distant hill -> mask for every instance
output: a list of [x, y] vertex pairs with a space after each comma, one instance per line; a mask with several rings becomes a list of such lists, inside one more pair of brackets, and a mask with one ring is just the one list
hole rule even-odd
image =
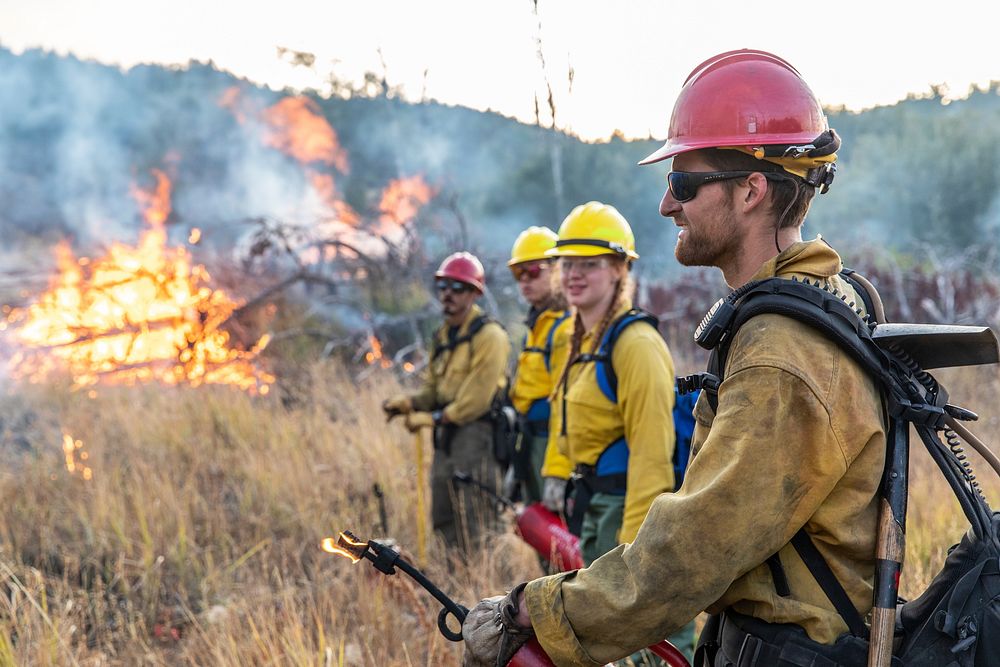
[[[140, 220], [128, 192], [154, 168], [166, 168], [175, 180], [172, 221], [217, 230], [216, 239], [233, 239], [241, 234], [239, 220], [280, 215], [308, 186], [299, 165], [266, 146], [220, 99], [235, 86], [253, 108], [268, 107], [284, 96], [203, 64], [192, 63], [183, 68], [140, 66], [125, 70], [35, 50], [18, 55], [0, 47], [0, 229], [7, 240], [69, 237], [85, 242], [132, 235]], [[594, 198], [615, 204], [635, 226], [644, 268], [672, 272], [674, 227], [656, 213], [666, 168], [634, 166], [657, 142], [619, 140], [594, 144], [497, 115], [434, 103], [417, 104], [380, 97], [316, 100], [348, 154], [349, 170], [337, 174], [337, 186], [348, 204], [360, 212], [375, 210], [382, 187], [391, 179], [420, 173], [441, 192], [436, 203], [439, 219], [447, 221], [452, 201], [468, 224], [472, 245], [488, 254], [503, 255], [517, 231], [533, 223], [555, 227], [572, 206]], [[938, 243], [947, 253], [977, 245], [996, 245], [1000, 226], [1000, 81], [946, 106], [936, 94], [860, 113], [830, 111], [830, 122], [845, 139], [837, 180], [830, 194], [817, 199], [806, 233], [821, 232], [836, 244], [910, 249], [922, 242]]]

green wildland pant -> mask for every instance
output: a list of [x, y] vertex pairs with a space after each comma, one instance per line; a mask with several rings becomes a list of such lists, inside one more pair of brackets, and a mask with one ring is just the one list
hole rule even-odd
[[465, 484], [455, 484], [452, 479], [455, 472], [466, 472], [478, 481], [495, 490], [500, 487], [500, 471], [493, 455], [493, 426], [487, 421], [481, 420], [453, 428], [447, 443], [435, 442], [431, 479], [432, 505], [432, 521], [434, 529], [440, 533], [448, 546], [457, 546], [468, 551], [474, 546], [479, 536], [498, 522], [494, 502], [479, 489]]
[[[625, 496], [595, 492], [584, 516], [580, 539], [581, 550], [585, 565], [589, 566], [597, 558], [618, 546], [617, 534], [622, 525]], [[695, 625], [693, 620], [666, 639], [692, 661], [695, 647]], [[658, 657], [644, 650], [616, 664], [621, 665], [631, 664], [641, 667], [657, 667], [666, 664]]]

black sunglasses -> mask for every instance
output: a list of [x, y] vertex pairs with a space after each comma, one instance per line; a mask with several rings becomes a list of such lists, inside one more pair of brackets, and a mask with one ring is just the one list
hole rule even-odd
[[[757, 172], [744, 170], [738, 171], [688, 172], [672, 171], [667, 176], [668, 188], [673, 198], [680, 203], [690, 201], [696, 196], [699, 187], [709, 183], [746, 177]], [[767, 173], [761, 172], [767, 177]]]
[[463, 293], [472, 289], [472, 286], [466, 283], [457, 280], [441, 279], [435, 279], [435, 287], [438, 292], [443, 292], [447, 290], [457, 294]]

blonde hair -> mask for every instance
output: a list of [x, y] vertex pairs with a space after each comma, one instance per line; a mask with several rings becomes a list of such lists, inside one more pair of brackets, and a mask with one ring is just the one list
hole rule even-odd
[[[625, 300], [633, 296], [635, 289], [635, 283], [629, 271], [627, 261], [623, 258], [613, 256], [608, 259], [616, 266], [620, 274], [616, 282], [615, 293], [604, 315], [595, 330], [594, 341], [595, 346], [600, 344], [617, 311]], [[574, 306], [570, 309], [574, 317], [570, 348], [566, 363], [559, 380], [554, 387], [549, 400], [554, 400], [559, 390], [564, 388], [567, 382], [570, 369], [580, 355], [585, 332], [583, 321], [578, 309]]]

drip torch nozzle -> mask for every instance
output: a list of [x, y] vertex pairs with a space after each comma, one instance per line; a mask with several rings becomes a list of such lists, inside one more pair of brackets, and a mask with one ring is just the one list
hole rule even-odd
[[[336, 542], [337, 549], [333, 550], [327, 548], [324, 539], [324, 549], [330, 552], [343, 554], [355, 561], [365, 558], [369, 560], [377, 570], [388, 575], [395, 575], [397, 568], [412, 578], [442, 604], [438, 617], [438, 627], [443, 636], [453, 642], [462, 641], [461, 626], [468, 613], [468, 609], [449, 598], [421, 572], [400, 556], [399, 551], [373, 540], [363, 541], [347, 530], [341, 532]], [[454, 616], [458, 620], [460, 629], [454, 632], [448, 625], [448, 615]]]

